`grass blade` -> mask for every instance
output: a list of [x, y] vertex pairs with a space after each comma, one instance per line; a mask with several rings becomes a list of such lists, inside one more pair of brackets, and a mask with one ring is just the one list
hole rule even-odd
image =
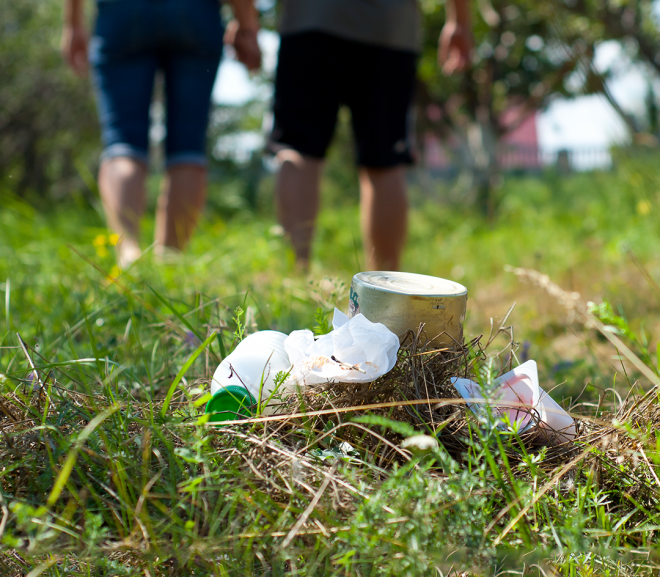
[[93, 354], [96, 360], [97, 364], [97, 369], [100, 375], [103, 375], [103, 363], [99, 356], [98, 349], [87, 313], [85, 309], [83, 300], [79, 296], [78, 300], [84, 320]]
[[[158, 299], [162, 303], [175, 315], [177, 319], [181, 321], [195, 336], [200, 341], [202, 341], [202, 335], [192, 326], [188, 320], [175, 309], [170, 302], [153, 289], [149, 284], [145, 283], [146, 285]], [[225, 346], [218, 331], [218, 339], [221, 353], [223, 359], [226, 355]], [[211, 355], [215, 358], [216, 356], [211, 346], [209, 346]]]
[[227, 355], [226, 349], [222, 338], [222, 334], [220, 330], [217, 333], [217, 339], [219, 344], [220, 352], [222, 359], [224, 359]]
[[165, 399], [161, 412], [161, 416], [165, 416], [173, 395], [179, 383], [187, 371], [200, 354], [203, 352], [216, 336], [215, 330], [195, 351], [186, 362], [181, 369], [170, 386]]
[[47, 501], [49, 507], [55, 504], [61, 494], [75, 464], [79, 450], [95, 429], [107, 418], [120, 409], [119, 405], [114, 405], [100, 413], [89, 422], [75, 441], [74, 445], [70, 450], [64, 464], [57, 477]]
[[26, 577], [37, 577], [43, 573], [58, 562], [58, 557], [53, 557], [46, 561], [35, 568], [28, 573]]
[[145, 283], [146, 285], [161, 303], [165, 305], [171, 313], [175, 315], [177, 319], [181, 322], [201, 341], [202, 339], [201, 335], [195, 330], [188, 320], [184, 317], [172, 306], [170, 302], [153, 289], [149, 284]]
[[7, 331], [11, 333], [11, 282], [9, 278], [7, 278], [5, 284], [5, 314]]

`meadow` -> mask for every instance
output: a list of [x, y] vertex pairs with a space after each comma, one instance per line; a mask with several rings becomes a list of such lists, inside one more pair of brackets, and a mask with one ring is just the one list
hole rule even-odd
[[[39, 211], [7, 190], [0, 191], [0, 287], [4, 302], [0, 336], [0, 576], [377, 575], [652, 575], [660, 568], [656, 535], [660, 527], [660, 439], [656, 432], [660, 321], [660, 262], [658, 258], [660, 174], [655, 153], [619, 154], [611, 171], [558, 176], [551, 171], [537, 177], [507, 176], [496, 193], [495, 216], [479, 214], [461, 190], [452, 184], [413, 185], [409, 239], [403, 269], [457, 280], [469, 288], [466, 340], [488, 334], [504, 320], [512, 329], [515, 359], [536, 359], [543, 387], [588, 426], [608, 433], [586, 438], [565, 455], [523, 443], [517, 433], [500, 434], [487, 423], [472, 422], [462, 455], [440, 447], [419, 453], [399, 449], [400, 440], [425, 431], [395, 418], [348, 412], [331, 419], [304, 418], [290, 424], [254, 423], [217, 429], [206, 424], [203, 411], [213, 370], [244, 334], [266, 328], [284, 331], [321, 326], [335, 306], [346, 311], [350, 281], [363, 262], [356, 202], [329, 180], [310, 273], [300, 274], [270, 208], [272, 181], [262, 182], [257, 212], [222, 202], [223, 186], [212, 185], [212, 201], [188, 252], [159, 263], [148, 250], [132, 268], [120, 272], [114, 264], [113, 237], [104, 226], [97, 199], [75, 196]], [[506, 266], [539, 270], [591, 312], [620, 343], [618, 348], [547, 290], [522, 280]], [[377, 449], [362, 450], [358, 442], [351, 458], [336, 452], [351, 426], [384, 439]], [[483, 358], [501, 372], [507, 342], [496, 339]], [[154, 223], [147, 220], [143, 237], [148, 238]]]

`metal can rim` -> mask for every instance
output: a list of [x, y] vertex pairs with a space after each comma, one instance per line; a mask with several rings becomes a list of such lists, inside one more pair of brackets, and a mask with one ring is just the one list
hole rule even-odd
[[[353, 277], [353, 282], [364, 288], [377, 291], [404, 296], [408, 296], [436, 298], [444, 298], [459, 297], [467, 294], [467, 288], [459, 283], [448, 279], [415, 273], [392, 271], [372, 271], [356, 273]], [[440, 280], [455, 285], [460, 291], [450, 294], [437, 292], [435, 293], [412, 293], [406, 292], [402, 289], [398, 290], [391, 288], [376, 285], [364, 279], [363, 276], [370, 275], [380, 275], [419, 277], [436, 280]]]

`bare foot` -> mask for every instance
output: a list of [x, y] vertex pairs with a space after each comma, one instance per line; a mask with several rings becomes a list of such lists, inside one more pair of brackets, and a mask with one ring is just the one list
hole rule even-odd
[[117, 245], [117, 255], [118, 265], [121, 269], [125, 269], [131, 266], [142, 254], [138, 244], [135, 241], [127, 239], [121, 239]]

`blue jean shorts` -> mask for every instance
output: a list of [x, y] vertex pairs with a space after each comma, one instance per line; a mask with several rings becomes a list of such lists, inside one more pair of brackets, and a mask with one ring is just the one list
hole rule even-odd
[[98, 0], [95, 29], [90, 44], [90, 56], [104, 148], [103, 159], [126, 155], [147, 162], [148, 158], [150, 109], [155, 76], [159, 69], [165, 74], [166, 135], [165, 146], [167, 166], [181, 163], [206, 165], [206, 130], [208, 122], [211, 94], [222, 53], [223, 29], [218, 0]]

